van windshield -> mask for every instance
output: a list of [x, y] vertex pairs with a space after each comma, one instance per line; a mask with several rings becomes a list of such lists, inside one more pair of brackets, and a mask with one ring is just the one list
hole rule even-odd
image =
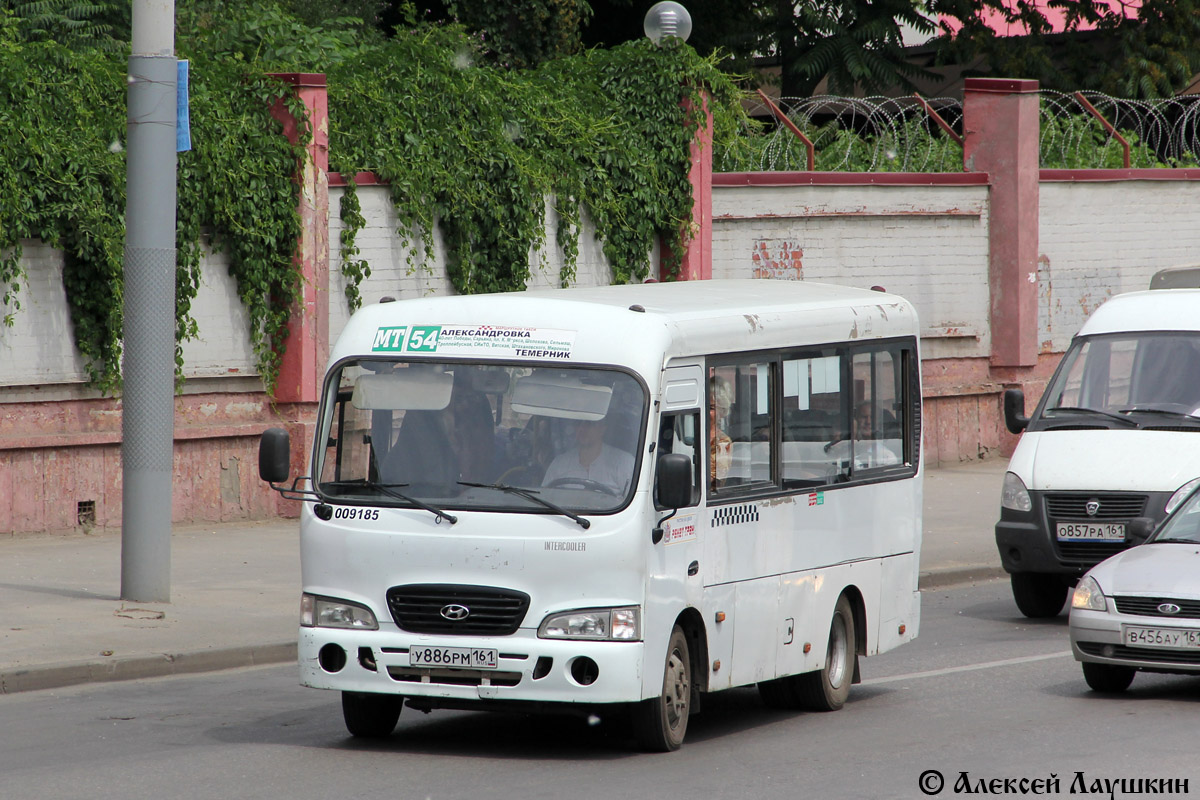
[[1078, 338], [1065, 355], [1047, 392], [1036, 427], [1042, 429], [1070, 426], [1125, 428], [1200, 424], [1200, 333], [1135, 332]]
[[316, 488], [328, 501], [403, 506], [426, 504], [438, 509], [471, 509], [571, 515], [614, 511], [624, 506], [634, 488], [647, 401], [644, 386], [628, 373], [614, 369], [415, 362], [376, 359], [343, 361], [331, 374], [319, 429], [327, 445], [320, 457]]

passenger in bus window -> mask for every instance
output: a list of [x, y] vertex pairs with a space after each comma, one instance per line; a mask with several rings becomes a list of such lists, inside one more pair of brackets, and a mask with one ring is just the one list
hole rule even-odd
[[730, 407], [732, 393], [728, 381], [718, 376], [711, 376], [710, 382], [709, 426], [710, 470], [710, 489], [715, 489], [723, 485], [728, 475], [732, 461], [732, 439], [724, 430], [724, 423]]

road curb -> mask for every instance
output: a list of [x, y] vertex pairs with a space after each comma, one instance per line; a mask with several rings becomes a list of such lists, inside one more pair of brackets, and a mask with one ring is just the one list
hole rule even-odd
[[11, 669], [0, 673], [0, 694], [60, 688], [88, 683], [120, 681], [215, 671], [297, 661], [297, 642], [291, 642], [176, 653], [107, 658], [78, 662], [72, 662]]
[[972, 582], [996, 580], [1008, 576], [1002, 567], [987, 565], [975, 565], [971, 566], [941, 568], [919, 573], [918, 589], [922, 591], [941, 589]]

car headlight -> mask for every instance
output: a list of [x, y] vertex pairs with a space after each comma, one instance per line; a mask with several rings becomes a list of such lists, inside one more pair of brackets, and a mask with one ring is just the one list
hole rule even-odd
[[321, 627], [366, 630], [378, 630], [378, 623], [372, 611], [365, 606], [348, 601], [302, 593], [300, 625], [304, 627]]
[[1200, 478], [1196, 478], [1186, 483], [1175, 492], [1168, 501], [1165, 507], [1165, 511], [1168, 515], [1200, 485]]
[[538, 634], [539, 638], [623, 641], [636, 641], [641, 639], [640, 630], [640, 611], [637, 606], [628, 607], [593, 609], [585, 609], [553, 614], [545, 618], [539, 627]]
[[1079, 581], [1072, 596], [1071, 607], [1075, 608], [1102, 611], [1106, 611], [1106, 601], [1098, 582], [1090, 576], [1086, 576]]
[[1032, 503], [1028, 492], [1023, 482], [1015, 473], [1006, 472], [1003, 483], [1001, 503], [1002, 507], [1022, 512], [1028, 512], [1032, 510]]

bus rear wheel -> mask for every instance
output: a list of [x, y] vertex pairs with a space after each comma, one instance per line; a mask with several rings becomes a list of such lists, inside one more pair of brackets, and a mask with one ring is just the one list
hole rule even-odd
[[684, 741], [691, 707], [692, 671], [688, 641], [681, 627], [675, 626], [672, 632], [666, 654], [662, 691], [660, 696], [642, 701], [633, 707], [632, 720], [635, 737], [645, 749], [658, 752], [677, 751]]
[[854, 615], [849, 599], [843, 594], [836, 604], [831, 624], [824, 668], [796, 676], [796, 691], [801, 707], [815, 711], [835, 711], [842, 708], [848, 697], [855, 671], [856, 641]]
[[403, 706], [404, 698], [397, 695], [352, 692], [344, 691], [342, 695], [342, 705], [344, 721], [350, 734], [360, 738], [384, 738], [391, 735], [396, 725]]

